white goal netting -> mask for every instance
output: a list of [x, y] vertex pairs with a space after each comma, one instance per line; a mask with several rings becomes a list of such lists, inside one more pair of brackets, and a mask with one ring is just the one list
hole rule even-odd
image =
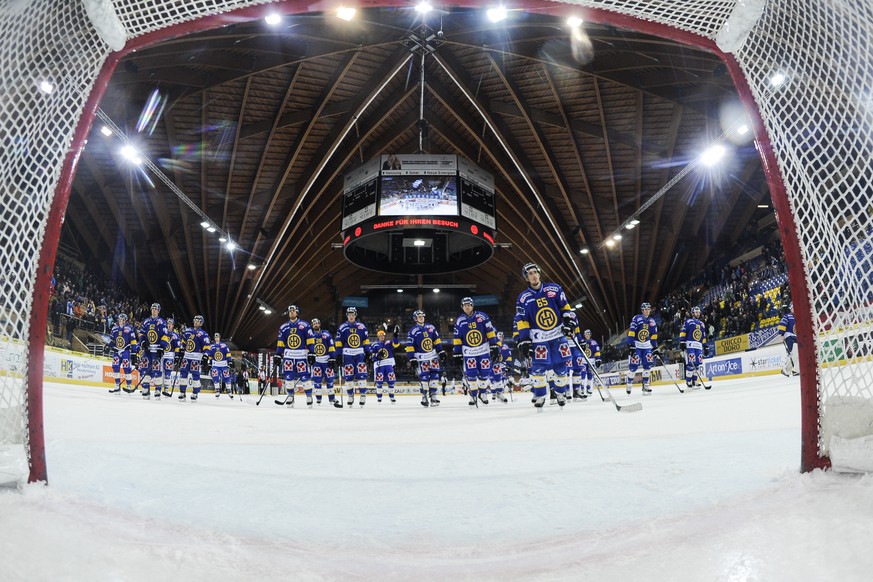
[[[804, 416], [803, 468], [827, 466], [828, 456], [843, 459], [838, 448], [848, 441], [856, 469], [873, 457], [863, 443], [871, 435], [873, 319], [873, 241], [873, 167], [873, 57], [870, 40], [873, 29], [873, 8], [868, 2], [828, 0], [695, 0], [587, 0], [572, 3], [605, 11], [597, 18], [609, 22], [606, 12], [621, 16], [620, 24], [627, 27], [629, 16], [665, 37], [686, 38], [689, 33], [714, 42], [727, 23], [753, 23], [749, 36], [732, 58], [758, 109], [766, 134], [758, 135], [783, 233], [800, 333]], [[46, 478], [41, 423], [41, 369], [49, 283], [59, 231], [69, 193], [69, 176], [106, 77], [100, 71], [110, 56], [113, 27], [130, 44], [181, 23], [262, 4], [259, 0], [8, 0], [0, 5], [0, 70], [3, 86], [0, 120], [0, 257], [3, 265], [0, 325], [0, 483]], [[559, 2], [517, 2], [544, 11], [561, 9]], [[287, 12], [305, 11], [308, 4], [290, 0], [277, 4]], [[243, 10], [239, 17], [257, 18], [255, 10]], [[771, 81], [777, 72], [785, 79], [776, 87]], [[753, 14], [756, 4], [764, 13]]]

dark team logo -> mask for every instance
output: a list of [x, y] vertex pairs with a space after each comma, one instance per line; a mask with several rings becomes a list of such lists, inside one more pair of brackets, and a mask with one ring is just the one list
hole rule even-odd
[[289, 335], [288, 342], [288, 347], [291, 349], [298, 349], [301, 347], [302, 343], [300, 336], [296, 335]]
[[147, 337], [149, 344], [153, 344], [157, 343], [158, 339], [158, 335], [156, 330], [152, 329], [150, 329], [147, 333]]
[[186, 351], [190, 352], [194, 352], [196, 347], [196, 344], [192, 336], [192, 338], [187, 339], [185, 346]]
[[702, 330], [699, 328], [695, 328], [692, 334], [692, 338], [696, 341], [701, 341], [702, 337]]
[[316, 356], [322, 356], [326, 355], [327, 351], [326, 345], [319, 343], [315, 345], [314, 352]]
[[432, 351], [434, 348], [433, 340], [429, 337], [425, 337], [421, 342], [421, 346], [423, 351], [428, 352]]
[[355, 334], [348, 335], [347, 343], [350, 348], [357, 348], [361, 346], [361, 337]]
[[590, 358], [592, 354], [591, 350], [590, 348], [586, 346], [584, 350], [583, 350], [586, 356]]
[[551, 307], [546, 307], [539, 310], [536, 315], [535, 318], [536, 323], [539, 328], [545, 330], [549, 330], [557, 326], [558, 322], [558, 318], [556, 313]]
[[122, 336], [118, 336], [115, 340], [115, 344], [116, 348], [121, 349], [123, 349], [125, 345], [125, 341], [123, 337]]
[[641, 342], [645, 342], [649, 340], [649, 335], [650, 337], [649, 331], [647, 327], [642, 327], [637, 334], [637, 339]]
[[224, 355], [222, 352], [218, 351], [217, 351], [214, 356], [213, 359], [216, 361], [221, 361], [224, 359]]
[[469, 346], [475, 347], [479, 346], [483, 342], [483, 338], [482, 333], [478, 330], [470, 330], [466, 335], [466, 341]]

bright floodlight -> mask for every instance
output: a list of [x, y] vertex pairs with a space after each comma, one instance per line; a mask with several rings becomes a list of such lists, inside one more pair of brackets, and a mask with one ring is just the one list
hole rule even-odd
[[47, 94], [51, 94], [54, 89], [54, 86], [49, 82], [44, 80], [39, 83], [38, 88], [43, 92]]
[[720, 161], [724, 156], [726, 152], [725, 147], [719, 144], [714, 144], [703, 152], [700, 157], [700, 162], [706, 166], [711, 167]]
[[352, 7], [344, 7], [342, 6], [337, 9], [337, 17], [345, 21], [349, 21], [353, 18], [356, 13], [356, 9]]
[[266, 311], [266, 307], [262, 305], [260, 305], [259, 308], [259, 310], [264, 311]]
[[223, 243], [227, 241], [227, 240], [224, 236], [220, 236], [222, 237], [219, 237], [219, 242]]
[[418, 247], [425, 246], [425, 241], [420, 239], [417, 239], [413, 241], [413, 245]]
[[104, 136], [108, 137], [112, 135], [113, 134], [112, 130], [108, 127], [104, 125], [105, 126], [102, 126], [100, 131]]
[[234, 251], [237, 247], [236, 243], [233, 243], [235, 242], [230, 240], [226, 242], [226, 248], [230, 251]]
[[213, 233], [216, 232], [216, 228], [212, 226], [208, 226], [207, 229], [207, 230], [209, 233]]
[[782, 73], [778, 73], [773, 74], [770, 79], [770, 83], [773, 87], [777, 87], [784, 83], [787, 77]]
[[254, 264], [248, 264], [247, 267], [248, 270], [252, 271], [257, 269], [257, 266]]
[[129, 161], [137, 165], [141, 164], [142, 160], [140, 155], [138, 151], [132, 145], [126, 144], [121, 148], [120, 152], [123, 157]]
[[441, 289], [435, 288], [433, 289], [433, 293], [439, 293]]
[[615, 245], [615, 241], [611, 239], [608, 239], [605, 243], [608, 248], [611, 248]]
[[422, 1], [417, 4], [415, 8], [418, 13], [425, 14], [429, 13], [433, 9], [432, 6], [429, 2]]
[[618, 241], [619, 241], [622, 239], [622, 235], [617, 233], [612, 236], [613, 240]]
[[397, 293], [402, 293], [405, 291], [402, 289], [397, 289]]
[[486, 12], [486, 15], [491, 22], [496, 23], [501, 21], [507, 18], [507, 14], [506, 7], [501, 6], [489, 8]]
[[587, 248], [582, 248], [581, 250], [580, 248], [580, 253], [584, 255], [586, 255], [589, 253], [589, 249]]
[[282, 20], [281, 15], [275, 13], [271, 13], [265, 17], [265, 22], [269, 25], [274, 26], [279, 24]]
[[632, 230], [637, 225], [632, 222], [630, 223], [629, 223], [624, 227], [628, 230]]
[[580, 27], [583, 23], [583, 19], [577, 16], [572, 16], [567, 19], [567, 24], [572, 28], [576, 28]]
[[574, 307], [576, 309], [580, 309], [582, 308], [582, 304], [580, 303], [576, 303]]
[[265, 315], [269, 315], [273, 312], [269, 309], [265, 309], [264, 312]]
[[634, 219], [630, 221], [630, 225], [631, 224], [635, 226], [640, 224], [640, 222], [638, 219]]
[[207, 221], [203, 221], [199, 224], [204, 228], [208, 228], [210, 225], [211, 224]]

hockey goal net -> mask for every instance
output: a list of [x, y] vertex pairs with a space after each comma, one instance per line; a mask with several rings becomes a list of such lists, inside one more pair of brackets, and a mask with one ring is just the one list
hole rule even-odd
[[[756, 124], [756, 134], [785, 245], [800, 344], [803, 428], [802, 469], [834, 466], [873, 471], [873, 361], [873, 261], [873, 213], [870, 205], [873, 135], [873, 55], [868, 41], [873, 31], [873, 12], [866, 3], [841, 0], [677, 0], [582, 0], [566, 3], [527, 0], [515, 4], [527, 9], [566, 15], [569, 3], [586, 8], [589, 19], [676, 39], [722, 55]], [[0, 322], [0, 484], [47, 479], [42, 426], [42, 373], [48, 301], [54, 259], [78, 154], [116, 59], [126, 51], [172, 35], [219, 26], [235, 19], [264, 17], [266, 2], [254, 0], [9, 0], [0, 7], [0, 71], [4, 85], [0, 121], [0, 257], [4, 266]], [[722, 52], [719, 38], [749, 28], [748, 37]], [[287, 13], [306, 12], [309, 3], [289, 0], [271, 6]], [[366, 6], [408, 6], [409, 2], [369, 0]], [[443, 7], [479, 5], [468, 2], [443, 2]]]

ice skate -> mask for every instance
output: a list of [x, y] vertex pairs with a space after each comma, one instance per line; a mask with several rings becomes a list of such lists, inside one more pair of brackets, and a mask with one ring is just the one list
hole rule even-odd
[[361, 393], [359, 400], [359, 406], [362, 407], [365, 405], [366, 397], [366, 395], [362, 394]]
[[438, 399], [437, 398], [435, 394], [430, 396], [430, 404], [432, 407], [436, 407], [440, 405], [440, 400]]
[[652, 391], [652, 389], [647, 386], [643, 386], [642, 391], [644, 396], [646, 396], [651, 395]]
[[495, 398], [501, 402], [504, 403], [508, 402], [508, 400], [505, 395], [501, 392], [499, 392], [495, 394]]
[[150, 395], [148, 391], [144, 391], [140, 394], [142, 394], [142, 398], [145, 400], [149, 400], [150, 399]]
[[[186, 395], [185, 393], [181, 393], [178, 397], [179, 400], [181, 401], [185, 401], [186, 399]], [[193, 400], [193, 397], [192, 398]]]
[[421, 405], [428, 408], [429, 404], [427, 396], [423, 395], [422, 396]]
[[118, 393], [122, 390], [121, 389], [120, 385], [118, 385], [113, 389], [109, 389], [108, 392], [111, 393]]
[[347, 406], [352, 407], [354, 403], [354, 396], [350, 394], [347, 399]]
[[564, 407], [566, 404], [567, 400], [565, 394], [561, 392], [557, 393], [557, 403], [560, 407]]
[[191, 399], [190, 399], [192, 402], [197, 400], [198, 398], [198, 394], [194, 393], [196, 394], [192, 394]]
[[307, 396], [307, 400], [306, 401], [307, 407], [311, 409], [313, 406], [313, 400], [312, 396]]

